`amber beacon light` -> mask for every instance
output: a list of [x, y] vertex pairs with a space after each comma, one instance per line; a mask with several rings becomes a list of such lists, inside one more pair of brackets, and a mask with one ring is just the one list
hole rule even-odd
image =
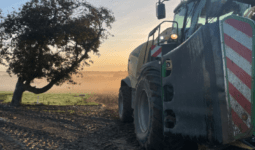
[[177, 34], [172, 34], [171, 37], [171, 39], [176, 40], [178, 38]]

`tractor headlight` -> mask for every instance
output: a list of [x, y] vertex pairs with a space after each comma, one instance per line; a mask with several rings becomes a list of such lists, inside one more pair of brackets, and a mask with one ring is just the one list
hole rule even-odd
[[160, 36], [160, 41], [164, 40], [164, 36]]
[[178, 37], [178, 35], [176, 34], [172, 34], [171, 37], [171, 39], [176, 40]]

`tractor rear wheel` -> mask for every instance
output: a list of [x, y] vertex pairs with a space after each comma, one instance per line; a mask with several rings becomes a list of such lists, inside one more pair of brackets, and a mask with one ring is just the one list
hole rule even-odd
[[126, 123], [133, 122], [133, 116], [132, 118], [133, 110], [131, 107], [131, 88], [127, 86], [121, 86], [120, 90], [119, 91], [119, 96], [118, 100], [119, 108], [119, 117], [121, 121]]
[[150, 70], [138, 79], [138, 83], [136, 89], [136, 95], [134, 113], [134, 121], [135, 131], [137, 139], [142, 147], [146, 148], [146, 150], [163, 150], [164, 148], [175, 149], [182, 149], [184, 142], [181, 138], [177, 138], [176, 136], [170, 137], [166, 143], [166, 139], [164, 139], [163, 130], [162, 112], [163, 108], [161, 98], [161, 85], [160, 72], [156, 70]]

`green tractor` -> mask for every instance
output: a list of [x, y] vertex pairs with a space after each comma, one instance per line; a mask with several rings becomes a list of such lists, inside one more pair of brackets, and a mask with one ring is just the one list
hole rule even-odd
[[[128, 60], [128, 76], [121, 81], [121, 86], [119, 92], [119, 117], [122, 122], [134, 123], [136, 137], [142, 147], [148, 150], [162, 150], [166, 148], [175, 150], [184, 149], [202, 149], [203, 146], [207, 149], [224, 149], [233, 145], [247, 149], [254, 149], [255, 141], [255, 109], [253, 104], [255, 101], [255, 82], [254, 84], [255, 66], [255, 36], [255, 0], [182, 0], [178, 6], [174, 9], [174, 21], [163, 21], [149, 33], [148, 41], [142, 44], [132, 51]], [[159, 0], [156, 6], [157, 14], [157, 18], [161, 19], [165, 18], [165, 5]], [[173, 24], [162, 31], [161, 26], [167, 23]]]

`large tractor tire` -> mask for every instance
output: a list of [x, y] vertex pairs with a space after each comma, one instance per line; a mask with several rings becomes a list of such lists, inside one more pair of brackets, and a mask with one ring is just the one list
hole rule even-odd
[[177, 136], [170, 137], [166, 140], [163, 135], [163, 129], [162, 112], [163, 108], [161, 98], [161, 85], [160, 72], [156, 70], [151, 70], [146, 72], [143, 76], [139, 77], [138, 82], [136, 89], [136, 95], [134, 113], [134, 122], [136, 137], [142, 147], [143, 147], [147, 150], [162, 150], [166, 148], [171, 149], [177, 150], [182, 149], [184, 142], [181, 138], [175, 137]]
[[133, 122], [133, 116], [132, 118], [133, 110], [131, 107], [131, 88], [127, 86], [121, 86], [120, 90], [119, 91], [119, 96], [118, 100], [119, 108], [119, 117], [122, 122], [127, 123]]

